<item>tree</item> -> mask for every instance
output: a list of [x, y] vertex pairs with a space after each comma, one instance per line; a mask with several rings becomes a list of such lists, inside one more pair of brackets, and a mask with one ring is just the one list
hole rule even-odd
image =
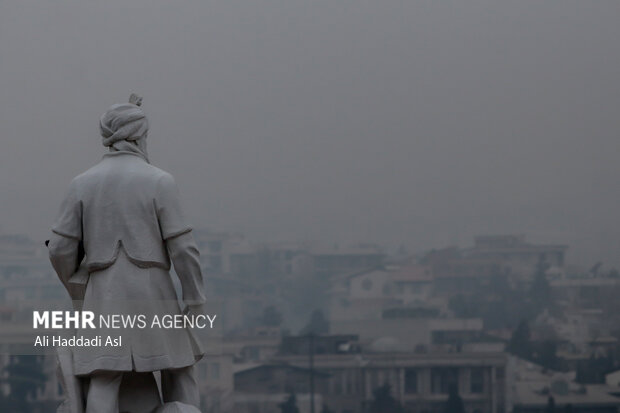
[[445, 404], [444, 413], [465, 413], [463, 401], [458, 392], [458, 386], [454, 383], [450, 385], [449, 392], [449, 396]]
[[555, 401], [553, 396], [549, 394], [547, 404], [545, 409], [545, 413], [555, 413]]
[[299, 410], [297, 406], [295, 394], [291, 392], [285, 401], [279, 404], [278, 405], [279, 408], [281, 413], [299, 413]]
[[513, 333], [511, 338], [506, 348], [508, 352], [522, 358], [527, 359], [531, 358], [531, 352], [530, 331], [528, 322], [523, 319]]
[[314, 310], [308, 322], [305, 327], [301, 331], [301, 335], [314, 334], [316, 335], [321, 334], [327, 334], [329, 330], [329, 324], [322, 311], [320, 310]]
[[370, 404], [369, 413], [403, 413], [404, 410], [400, 403], [392, 396], [391, 391], [391, 387], [389, 383], [385, 383], [385, 384], [377, 388], [373, 392], [374, 397]]

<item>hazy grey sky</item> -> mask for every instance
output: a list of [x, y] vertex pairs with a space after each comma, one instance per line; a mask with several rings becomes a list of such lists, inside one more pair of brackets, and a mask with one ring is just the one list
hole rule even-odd
[[409, 245], [413, 250], [455, 243], [467, 245], [474, 234], [523, 232], [535, 240], [571, 243], [571, 260], [587, 263], [600, 259], [620, 266], [620, 120], [620, 2], [613, 0], [414, 1], [374, 0], [221, 0], [217, 1], [109, 0], [102, 2], [79, 0], [0, 0], [0, 189], [2, 196], [1, 233], [21, 232], [44, 240], [70, 178], [98, 161], [103, 151], [98, 133], [98, 118], [110, 104], [125, 101], [132, 90], [141, 93], [151, 122], [149, 151], [153, 163], [175, 174], [193, 225], [245, 232], [255, 239], [311, 239], [331, 241], [374, 241]]

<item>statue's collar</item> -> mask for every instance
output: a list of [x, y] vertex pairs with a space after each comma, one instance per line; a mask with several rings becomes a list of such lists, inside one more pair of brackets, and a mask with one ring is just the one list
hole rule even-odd
[[110, 157], [125, 155], [131, 155], [139, 158], [145, 161], [146, 161], [142, 155], [138, 153], [129, 151], [114, 151], [112, 152], [108, 152], [103, 155], [103, 158]]

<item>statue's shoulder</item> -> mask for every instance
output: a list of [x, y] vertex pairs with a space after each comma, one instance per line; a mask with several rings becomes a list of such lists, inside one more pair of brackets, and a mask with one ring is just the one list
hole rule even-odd
[[79, 174], [72, 179], [70, 185], [72, 187], [79, 188], [87, 186], [91, 184], [96, 181], [100, 180], [105, 174], [105, 169], [101, 167], [102, 163], [96, 164], [88, 169]]
[[173, 176], [168, 172], [162, 169], [151, 164], [145, 164], [146, 166], [153, 175], [153, 176], [157, 176], [159, 178], [163, 177], [170, 178]]
[[[155, 182], [172, 179], [172, 175], [166, 171], [151, 164], [138, 159], [132, 159], [134, 156], [126, 156], [122, 158], [105, 157], [98, 163], [75, 177], [72, 181], [72, 185], [87, 185], [95, 181], [104, 180], [119, 175], [129, 174], [137, 180], [143, 182], [151, 181]], [[128, 161], [119, 163], [113, 161], [120, 158]]]
[[174, 185], [174, 179], [172, 175], [168, 172], [160, 168], [150, 164], [146, 164], [148, 171], [149, 176], [154, 180], [160, 184], [166, 186], [170, 185]]

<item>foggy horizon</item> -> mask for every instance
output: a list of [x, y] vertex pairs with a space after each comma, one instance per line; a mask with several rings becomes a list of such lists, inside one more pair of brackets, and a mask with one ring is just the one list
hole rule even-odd
[[187, 1], [177, 5], [157, 0], [92, 4], [71, 0], [48, 3], [8, 0], [0, 3], [0, 133], [3, 145], [0, 161], [3, 212], [0, 234], [25, 234], [36, 240], [45, 240], [71, 178], [95, 164], [106, 151], [98, 133], [98, 118], [113, 103], [126, 102], [131, 92], [141, 93], [151, 127], [147, 144], [151, 163], [174, 174], [189, 221], [197, 228], [242, 232], [252, 239], [270, 241], [307, 239], [332, 243], [374, 242], [393, 247], [404, 243], [412, 253], [450, 245], [471, 246], [475, 235], [524, 234], [530, 241], [569, 244], [568, 262], [588, 266], [602, 260], [605, 267], [620, 266], [619, 165], [620, 55], [618, 51], [620, 2], [497, 2], [489, 1], [447, 2], [293, 1], [223, 2]]

